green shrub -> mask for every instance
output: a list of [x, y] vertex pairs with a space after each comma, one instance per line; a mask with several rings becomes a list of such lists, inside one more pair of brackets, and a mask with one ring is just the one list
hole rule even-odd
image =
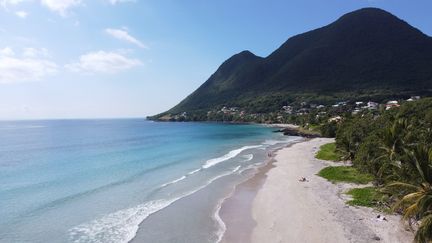
[[321, 146], [319, 151], [318, 152], [315, 157], [318, 159], [324, 160], [335, 161], [340, 161], [342, 156], [340, 154], [336, 149], [336, 144], [334, 143], [329, 143]]
[[354, 188], [345, 193], [351, 195], [353, 199], [347, 202], [347, 204], [354, 206], [358, 206], [373, 207], [377, 205], [377, 203], [382, 195], [376, 188], [372, 187], [367, 187], [363, 188]]
[[360, 172], [355, 168], [350, 166], [332, 166], [322, 169], [318, 174], [318, 175], [332, 182], [345, 182], [361, 184], [366, 184], [372, 181], [373, 180], [373, 176], [372, 175]]

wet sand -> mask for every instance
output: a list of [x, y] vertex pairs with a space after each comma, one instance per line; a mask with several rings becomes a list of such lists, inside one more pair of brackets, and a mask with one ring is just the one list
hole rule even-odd
[[274, 167], [273, 164], [274, 160], [270, 160], [264, 167], [260, 168], [258, 172], [250, 179], [238, 185], [232, 195], [224, 201], [219, 212], [220, 217], [226, 226], [226, 230], [221, 242], [250, 242], [253, 229], [256, 227], [256, 223], [251, 214], [253, 201], [258, 191], [263, 185], [267, 176], [267, 172]]

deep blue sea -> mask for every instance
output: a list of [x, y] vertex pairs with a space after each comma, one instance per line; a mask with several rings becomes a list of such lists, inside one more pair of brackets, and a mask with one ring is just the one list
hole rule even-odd
[[265, 163], [269, 151], [293, 141], [298, 138], [285, 137], [278, 133], [272, 133], [272, 128], [256, 125], [236, 125], [209, 123], [162, 123], [147, 121], [143, 119], [114, 119], [110, 120], [56, 120], [34, 121], [0, 121], [0, 242], [127, 242], [131, 241], [148, 242], [217, 242], [223, 233], [224, 226], [217, 214], [221, 201], [232, 189], [235, 184], [250, 176], [251, 171]]

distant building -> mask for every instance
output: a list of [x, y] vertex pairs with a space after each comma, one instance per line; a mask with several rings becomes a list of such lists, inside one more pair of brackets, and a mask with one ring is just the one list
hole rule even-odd
[[341, 121], [342, 119], [342, 117], [338, 116], [330, 118], [329, 118], [328, 122], [337, 122], [337, 123]]
[[283, 106], [282, 109], [285, 113], [290, 114], [292, 114], [293, 111], [293, 107], [289, 106]]
[[386, 110], [388, 110], [395, 107], [399, 107], [400, 106], [398, 102], [399, 101], [392, 100], [394, 101], [388, 101], [386, 105], [384, 106], [386, 106]]
[[407, 99], [408, 102], [415, 101], [420, 99], [420, 96], [412, 96], [411, 98]]
[[325, 106], [323, 105], [319, 105], [315, 108], [320, 109], [325, 108]]
[[358, 106], [363, 104], [365, 102], [359, 101], [355, 102], [355, 106], [356, 104]]
[[358, 114], [361, 110], [359, 109], [354, 109], [352, 112], [353, 116], [354, 115]]
[[369, 109], [378, 109], [379, 105], [379, 104], [375, 102], [369, 101], [367, 104], [366, 108]]

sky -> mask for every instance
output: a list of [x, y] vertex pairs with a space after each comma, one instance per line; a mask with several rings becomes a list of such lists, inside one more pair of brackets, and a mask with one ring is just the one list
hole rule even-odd
[[142, 117], [162, 112], [172, 107], [205, 82], [224, 60], [243, 50], [249, 50], [257, 55], [265, 57], [275, 50], [291, 36], [329, 24], [345, 13], [365, 7], [379, 7], [396, 15], [428, 35], [432, 36], [432, 1], [426, 0], [264, 0], [0, 0], [0, 120], [27, 119], [119, 118]]

